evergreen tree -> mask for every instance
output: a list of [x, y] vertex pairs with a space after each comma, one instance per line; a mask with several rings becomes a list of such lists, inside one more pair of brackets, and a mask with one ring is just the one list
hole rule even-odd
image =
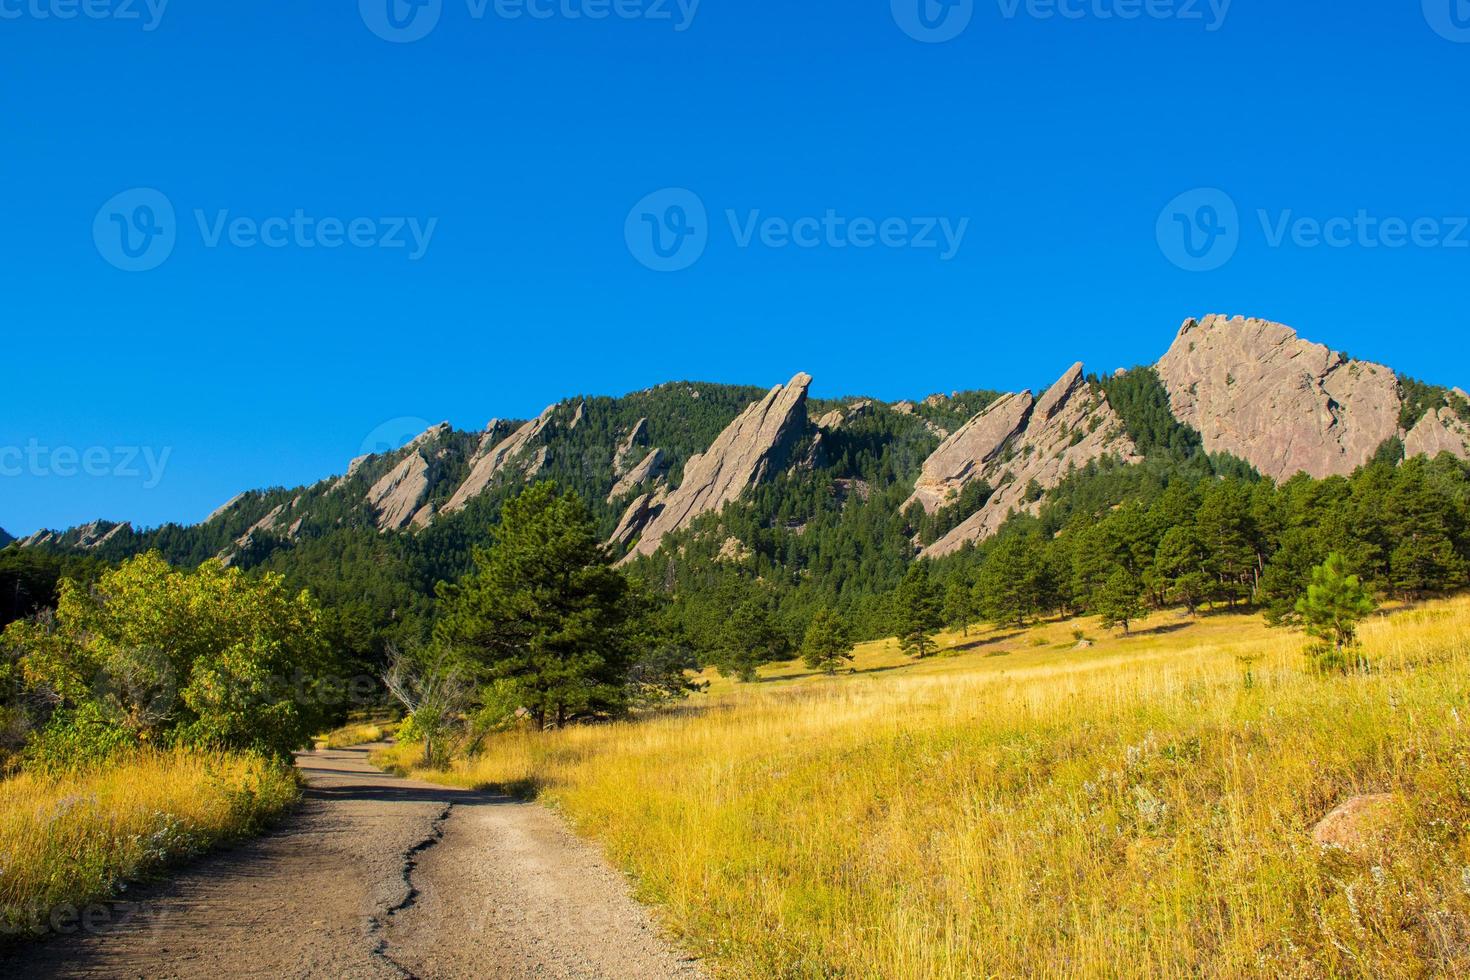
[[964, 576], [955, 576], [946, 587], [943, 605], [943, 614], [945, 622], [951, 629], [958, 628], [967, 637], [969, 627], [978, 617], [978, 606], [976, 600], [975, 586]]
[[554, 484], [542, 482], [506, 504], [489, 546], [474, 553], [474, 570], [457, 585], [441, 587], [442, 610], [435, 637], [475, 666], [487, 680], [513, 682], [524, 706], [541, 726], [561, 726], [578, 719], [619, 715], [627, 708], [629, 671], [634, 658], [634, 603], [626, 577], [614, 568], [580, 499], [574, 492], [560, 493]]
[[853, 646], [846, 627], [830, 609], [822, 608], [814, 617], [805, 634], [802, 649], [803, 660], [808, 667], [833, 675], [843, 663], [853, 660]]
[[1210, 589], [1210, 579], [1206, 570], [1208, 557], [1196, 530], [1191, 526], [1176, 526], [1165, 533], [1158, 547], [1154, 568], [1167, 599], [1183, 603], [1193, 616]]
[[1297, 611], [1303, 620], [1308, 634], [1332, 644], [1334, 653], [1340, 658], [1343, 651], [1356, 642], [1358, 622], [1374, 610], [1376, 604], [1356, 576], [1345, 573], [1343, 556], [1333, 552], [1312, 574], [1312, 581], [1305, 596], [1298, 601]]
[[1108, 579], [1096, 596], [1096, 610], [1101, 618], [1103, 627], [1107, 629], [1120, 625], [1126, 635], [1129, 631], [1131, 623], [1143, 615], [1142, 593], [1143, 589], [1141, 581], [1125, 568], [1119, 567]]
[[921, 559], [912, 565], [893, 597], [893, 625], [902, 650], [907, 654], [919, 658], [925, 658], [938, 651], [933, 637], [943, 624], [941, 604], [931, 583], [928, 562]]
[[990, 552], [978, 575], [976, 588], [982, 615], [998, 626], [1022, 626], [1040, 607], [1038, 547], [1035, 540], [1011, 534], [1001, 539]]
[[733, 608], [725, 619], [719, 632], [713, 662], [721, 673], [747, 683], [755, 680], [759, 666], [784, 659], [791, 654], [790, 638], [775, 625], [765, 602], [759, 595], [750, 594]]

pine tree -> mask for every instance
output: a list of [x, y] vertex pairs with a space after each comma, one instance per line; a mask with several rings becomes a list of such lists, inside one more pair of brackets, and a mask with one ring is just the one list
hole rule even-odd
[[941, 604], [930, 581], [928, 561], [919, 560], [912, 565], [893, 597], [893, 625], [904, 653], [919, 658], [925, 658], [938, 651], [933, 636], [943, 625]]
[[949, 627], [959, 629], [967, 637], [969, 627], [978, 616], [974, 585], [962, 576], [955, 576], [946, 588], [943, 606], [944, 620]]
[[1143, 587], [1141, 581], [1125, 568], [1118, 568], [1107, 580], [1095, 597], [1096, 612], [1100, 615], [1104, 629], [1121, 626], [1125, 635], [1129, 632], [1131, 623], [1143, 615], [1142, 593]]
[[1302, 617], [1308, 634], [1332, 644], [1334, 654], [1340, 660], [1343, 651], [1356, 642], [1358, 622], [1374, 610], [1376, 604], [1356, 576], [1345, 573], [1343, 556], [1333, 552], [1322, 565], [1313, 570], [1311, 583], [1305, 596], [1297, 602], [1297, 612]]
[[814, 617], [805, 634], [802, 649], [803, 660], [808, 667], [833, 675], [843, 663], [853, 660], [853, 647], [847, 628], [830, 609], [822, 608]]
[[978, 575], [976, 589], [982, 614], [997, 626], [1022, 626], [1040, 607], [1039, 568], [1034, 541], [1016, 534], [1001, 539], [990, 552]]
[[1211, 581], [1206, 571], [1207, 555], [1196, 530], [1191, 526], [1175, 526], [1165, 533], [1159, 545], [1154, 564], [1154, 569], [1168, 599], [1184, 603], [1191, 615], [1196, 613], [1198, 606], [1208, 593]]
[[554, 484], [540, 483], [506, 504], [489, 547], [475, 551], [473, 571], [457, 585], [441, 587], [443, 611], [435, 637], [476, 666], [487, 679], [513, 681], [525, 707], [543, 728], [583, 718], [617, 715], [627, 707], [629, 671], [634, 658], [633, 604], [628, 581], [612, 564], [580, 499], [573, 491], [562, 495]]

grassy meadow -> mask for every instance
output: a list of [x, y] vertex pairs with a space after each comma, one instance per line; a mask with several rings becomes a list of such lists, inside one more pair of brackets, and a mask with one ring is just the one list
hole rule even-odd
[[[1302, 636], [1266, 629], [1258, 616], [1157, 614], [1120, 638], [1089, 619], [941, 637], [945, 655], [915, 664], [888, 642], [860, 646], [853, 672], [827, 679], [795, 663], [767, 668], [760, 683], [740, 686], [721, 679], [677, 712], [609, 726], [493, 736], [478, 757], [425, 776], [454, 784], [534, 791], [602, 844], [673, 931], [718, 974], [737, 977], [1208, 976], [1409, 976], [1470, 974], [1470, 597], [1373, 618], [1361, 632], [1373, 671], [1347, 676], [1310, 673]], [[1310, 834], [1317, 821], [1345, 799], [1368, 792], [1392, 795], [1388, 813], [1352, 852], [1317, 845]], [[387, 765], [417, 759], [417, 747], [402, 745], [382, 756]]]
[[25, 772], [0, 780], [0, 935], [22, 935], [50, 922], [59, 910], [71, 918], [86, 904], [114, 897], [126, 882], [147, 877], [179, 859], [192, 856], [221, 841], [253, 833], [297, 799], [298, 787], [292, 770], [255, 756], [181, 749], [176, 751], [142, 751], [97, 770], [57, 777]]

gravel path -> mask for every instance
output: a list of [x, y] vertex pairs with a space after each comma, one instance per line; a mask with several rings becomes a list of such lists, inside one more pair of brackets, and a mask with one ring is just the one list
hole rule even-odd
[[0, 951], [0, 976], [196, 978], [268, 977], [395, 978], [696, 978], [700, 970], [661, 939], [646, 910], [631, 899], [625, 879], [608, 867], [594, 847], [572, 835], [554, 814], [537, 805], [393, 777], [367, 764], [368, 748], [302, 753], [297, 759], [308, 785], [306, 802], [275, 833], [199, 862], [174, 879], [105, 909], [93, 926], [30, 945]]

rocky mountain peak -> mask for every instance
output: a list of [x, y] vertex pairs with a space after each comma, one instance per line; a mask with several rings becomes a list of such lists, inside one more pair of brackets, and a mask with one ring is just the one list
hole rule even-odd
[[499, 422], [492, 422], [472, 462], [469, 474], [444, 506], [444, 512], [453, 513], [463, 509], [470, 501], [485, 491], [496, 477], [514, 460], [520, 457], [526, 449], [550, 424], [558, 406], [554, 404], [547, 407], [538, 418], [525, 423], [497, 442], [491, 437], [499, 434]]
[[1282, 481], [1301, 471], [1318, 478], [1347, 474], [1368, 460], [1383, 441], [1397, 434], [1402, 398], [1396, 374], [1382, 365], [1352, 360], [1321, 345], [1302, 340], [1291, 328], [1266, 320], [1215, 315], [1185, 321], [1170, 349], [1156, 365], [1177, 418], [1200, 432], [1207, 452], [1229, 452], [1247, 461], [1268, 477]]
[[[764, 398], [751, 405], [729, 424], [705, 453], [688, 458], [680, 486], [654, 505], [640, 497], [624, 516], [620, 529], [626, 540], [641, 535], [629, 556], [653, 554], [666, 534], [688, 527], [698, 516], [714, 511], [734, 500], [747, 488], [765, 480], [787, 465], [790, 449], [810, 428], [805, 404], [812, 377], [800, 372], [785, 385], [774, 386]], [[638, 524], [630, 519], [641, 506], [644, 520], [636, 530], [624, 525]]]
[[1109, 404], [1103, 391], [1086, 381], [1081, 362], [1073, 365], [1037, 400], [1028, 392], [1001, 397], [950, 437], [926, 461], [910, 502], [919, 502], [929, 513], [937, 510], [973, 481], [984, 480], [994, 491], [984, 506], [923, 552], [936, 558], [993, 535], [1012, 513], [1038, 511], [1045, 491], [1055, 488], [1070, 471], [1108, 454], [1132, 463], [1140, 458], [1120, 419]]

